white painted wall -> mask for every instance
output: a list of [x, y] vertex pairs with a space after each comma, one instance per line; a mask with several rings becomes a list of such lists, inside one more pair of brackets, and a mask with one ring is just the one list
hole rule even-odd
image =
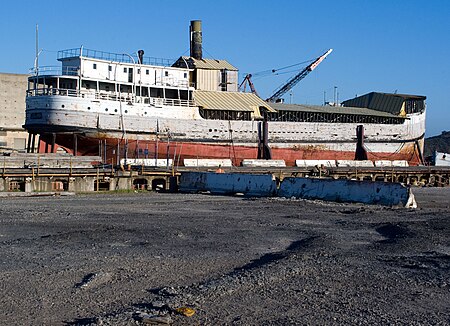
[[[165, 67], [123, 63], [101, 60], [90, 58], [82, 58], [81, 69], [82, 78], [86, 78], [127, 84], [126, 83], [144, 86], [150, 86], [154, 85], [161, 86], [188, 87], [189, 70], [182, 68]], [[70, 66], [79, 65], [79, 60], [63, 59], [63, 67]], [[133, 81], [129, 82], [129, 70], [132, 69]]]

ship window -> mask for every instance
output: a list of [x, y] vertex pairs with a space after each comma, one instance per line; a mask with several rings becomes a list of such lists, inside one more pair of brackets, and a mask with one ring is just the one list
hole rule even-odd
[[146, 75], [149, 75], [149, 69], [146, 70]]
[[184, 78], [187, 78], [187, 73], [184, 73]]
[[184, 100], [188, 100], [188, 96], [189, 96], [187, 91], [180, 90], [179, 92], [180, 96], [180, 99]]
[[137, 70], [137, 74], [140, 74], [141, 73], [141, 69], [138, 68]]
[[161, 88], [150, 88], [150, 97], [161, 98], [162, 98], [163, 93]]
[[109, 72], [110, 71], [112, 71], [112, 66], [110, 64], [108, 67]]
[[117, 109], [115, 109], [114, 112], [117, 112]]
[[108, 108], [105, 108], [105, 111], [108, 111]]
[[66, 106], [64, 104], [60, 106], [63, 108]]
[[125, 113], [128, 113], [128, 110], [125, 110]]
[[166, 89], [165, 92], [166, 98], [173, 99], [178, 99], [178, 94], [177, 90], [171, 89]]
[[124, 73], [127, 73], [127, 68], [125, 66], [124, 71]]
[[97, 64], [95, 62], [93, 65], [93, 69], [97, 69]]
[[170, 75], [169, 74], [168, 71], [165, 71], [165, 75], [166, 77]]
[[221, 85], [221, 91], [227, 91], [227, 69], [223, 69], [221, 72], [221, 82], [220, 87]]
[[87, 107], [88, 110], [92, 109], [90, 108], [92, 107]]

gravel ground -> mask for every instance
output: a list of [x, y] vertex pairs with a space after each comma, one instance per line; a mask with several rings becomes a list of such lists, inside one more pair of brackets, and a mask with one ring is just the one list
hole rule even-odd
[[[176, 325], [319, 325], [336, 324], [448, 325], [450, 321], [450, 188], [413, 189], [419, 208], [414, 210], [376, 206], [287, 199], [255, 199], [201, 195], [152, 193], [79, 195], [66, 197], [0, 198], [0, 325], [136, 325], [170, 323]], [[194, 310], [177, 310], [183, 306]]]

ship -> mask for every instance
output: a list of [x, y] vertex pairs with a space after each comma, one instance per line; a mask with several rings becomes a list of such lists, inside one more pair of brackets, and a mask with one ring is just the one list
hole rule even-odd
[[143, 49], [133, 54], [118, 54], [81, 48], [58, 51], [57, 59], [62, 65], [58, 67], [33, 67], [28, 81], [25, 128], [29, 134], [29, 151], [34, 151], [35, 137], [39, 137], [37, 149], [40, 153], [63, 150], [74, 155], [100, 155], [104, 163], [117, 164], [123, 159], [139, 158], [174, 159], [182, 166], [184, 159], [229, 159], [237, 167], [246, 159], [262, 159], [283, 160], [287, 166], [295, 166], [297, 160], [401, 160], [413, 165], [422, 164], [426, 113], [425, 96], [372, 92], [344, 101], [338, 105], [308, 105], [283, 103], [280, 99], [264, 100], [254, 92], [240, 92], [238, 82], [239, 70], [227, 61], [203, 58], [201, 20], [190, 23], [190, 55], [173, 60], [167, 60], [144, 56]]

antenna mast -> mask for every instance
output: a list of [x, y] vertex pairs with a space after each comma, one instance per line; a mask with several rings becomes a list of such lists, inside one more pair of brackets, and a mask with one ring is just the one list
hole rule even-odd
[[39, 54], [38, 41], [38, 24], [36, 24], [35, 33], [35, 66], [34, 68], [36, 77], [38, 74], [38, 58]]

